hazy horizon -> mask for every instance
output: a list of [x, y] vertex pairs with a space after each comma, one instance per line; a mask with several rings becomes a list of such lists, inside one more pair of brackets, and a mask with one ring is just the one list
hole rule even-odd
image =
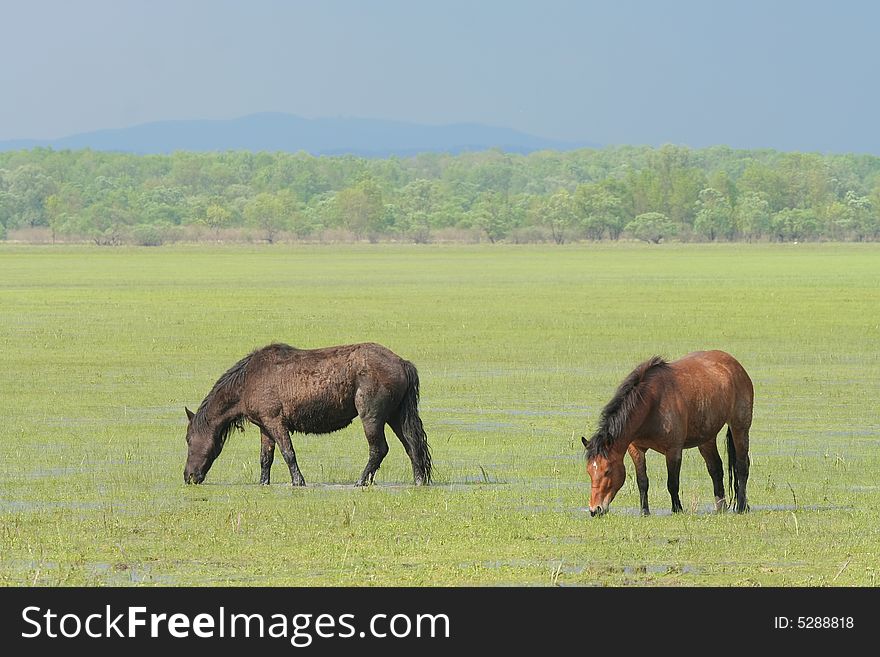
[[0, 47], [4, 61], [13, 63], [0, 69], [0, 87], [7, 102], [0, 104], [0, 140], [54, 139], [97, 130], [124, 128], [155, 121], [229, 119], [264, 112], [279, 112], [307, 118], [373, 118], [429, 125], [472, 123], [511, 129], [547, 139], [608, 145], [673, 143], [698, 148], [716, 145], [802, 151], [880, 153], [875, 117], [880, 113], [880, 91], [873, 82], [880, 48], [874, 35], [880, 6], [869, 2], [740, 2], [735, 4], [690, 0], [660, 3], [633, 0], [611, 3], [585, 1], [412, 3], [400, 0], [299, 2], [166, 1], [40, 0], [4, 7], [6, 29]]

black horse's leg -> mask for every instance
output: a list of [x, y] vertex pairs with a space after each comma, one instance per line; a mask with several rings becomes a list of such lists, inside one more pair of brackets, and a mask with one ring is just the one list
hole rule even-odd
[[275, 441], [265, 431], [261, 430], [261, 446], [260, 461], [261, 469], [260, 484], [265, 485], [270, 485], [270, 475], [271, 467], [274, 460]]
[[671, 449], [666, 453], [667, 473], [667, 488], [672, 500], [672, 512], [676, 513], [684, 510], [679, 497], [679, 484], [682, 454], [681, 449]]
[[372, 484], [375, 473], [379, 468], [389, 449], [384, 433], [384, 422], [370, 417], [362, 417], [362, 421], [369, 448], [369, 458], [364, 470], [355, 486], [363, 486]]
[[649, 484], [646, 467], [646, 456], [645, 451], [630, 443], [628, 451], [634, 463], [636, 474], [636, 478], [640, 496], [640, 506], [642, 515], [649, 515], [648, 492]]
[[290, 438], [288, 431], [284, 426], [279, 423], [278, 425], [265, 427], [269, 435], [279, 447], [283, 457], [289, 469], [293, 486], [305, 486], [306, 482], [299, 468], [296, 457]]
[[748, 428], [736, 428], [730, 427], [734, 446], [736, 451], [734, 475], [736, 479], [735, 483], [736, 505], [735, 509], [739, 514], [749, 510], [747, 501], [746, 488], [749, 475], [750, 460], [748, 452], [749, 448], [749, 432]]
[[425, 484], [424, 478], [419, 465], [402, 430], [402, 425], [399, 418], [396, 417], [388, 420], [388, 424], [403, 446], [411, 462], [412, 466], [414, 481], [415, 485], [421, 485]]
[[726, 504], [725, 493], [723, 483], [723, 463], [717, 448], [717, 444], [715, 439], [711, 439], [701, 444], [698, 448], [706, 463], [707, 469], [713, 483], [715, 502], [715, 510], [722, 513], [726, 508]]

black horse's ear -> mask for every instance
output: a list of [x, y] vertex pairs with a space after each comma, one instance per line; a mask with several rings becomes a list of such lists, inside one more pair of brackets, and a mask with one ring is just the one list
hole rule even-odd
[[583, 444], [585, 448], [589, 446], [588, 445], [589, 441], [583, 436], [581, 438]]
[[189, 409], [185, 406], [185, 411], [189, 422], [190, 421], [191, 423], [193, 416], [194, 418], [194, 413]]

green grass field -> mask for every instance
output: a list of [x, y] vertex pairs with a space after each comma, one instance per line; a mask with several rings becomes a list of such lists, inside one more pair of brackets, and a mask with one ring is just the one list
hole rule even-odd
[[[0, 583], [11, 585], [787, 585], [876, 585], [880, 559], [880, 244], [676, 245], [603, 244], [562, 246], [327, 245], [131, 248], [0, 246]], [[185, 405], [195, 408], [219, 376], [244, 354], [273, 340], [308, 347], [365, 341], [378, 341], [418, 365], [422, 386], [421, 410], [437, 468], [436, 486], [413, 489], [409, 462], [396, 438], [372, 489], [352, 488], [368, 456], [359, 422], [329, 436], [293, 437], [308, 488], [292, 490], [282, 458], [275, 459], [272, 487], [258, 487], [259, 433], [252, 427], [232, 438], [201, 487], [183, 485]], [[591, 520], [580, 436], [589, 434], [618, 383], [640, 361], [656, 353], [672, 358], [705, 347], [733, 353], [751, 374], [756, 390], [749, 515], [711, 514], [712, 485], [697, 450], [685, 452], [681, 496], [687, 513], [671, 516], [662, 457], [649, 453], [652, 517], [637, 517], [638, 495], [631, 471], [608, 516]]]

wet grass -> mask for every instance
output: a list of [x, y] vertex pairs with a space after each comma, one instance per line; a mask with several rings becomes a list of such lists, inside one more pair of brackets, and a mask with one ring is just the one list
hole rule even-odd
[[[0, 580], [3, 584], [462, 585], [875, 585], [880, 558], [880, 512], [877, 508], [880, 422], [880, 245], [621, 245], [589, 246], [305, 246], [130, 249], [0, 246]], [[306, 348], [367, 340], [381, 342], [418, 365], [422, 381], [422, 413], [437, 464], [437, 486], [415, 490], [402, 448], [394, 440], [374, 488], [351, 488], [366, 460], [366, 445], [358, 423], [332, 436], [298, 436], [294, 441], [309, 488], [294, 491], [278, 458], [270, 487], [257, 486], [259, 438], [254, 428], [232, 438], [202, 487], [183, 486], [185, 405], [196, 406], [219, 375], [249, 350], [277, 339]], [[579, 437], [592, 431], [600, 409], [633, 365], [656, 352], [674, 358], [697, 348], [722, 348], [738, 356], [756, 383], [749, 515], [708, 513], [712, 486], [696, 450], [685, 452], [681, 495], [687, 514], [669, 515], [663, 459], [649, 454], [653, 517], [637, 516], [638, 496], [631, 474], [607, 517], [590, 520]]]

